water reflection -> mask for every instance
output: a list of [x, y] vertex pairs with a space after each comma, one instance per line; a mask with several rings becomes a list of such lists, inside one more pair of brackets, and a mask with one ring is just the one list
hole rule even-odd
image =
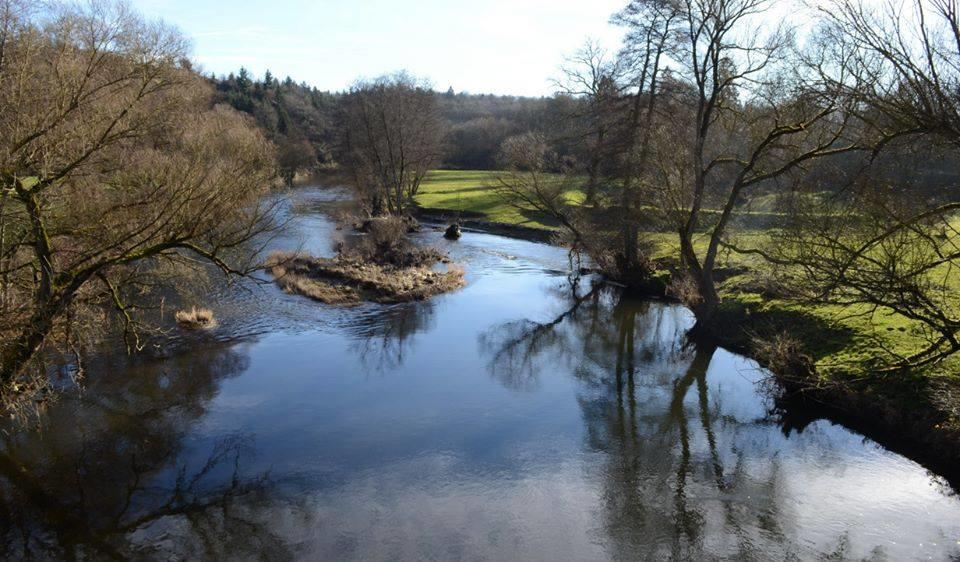
[[402, 366], [405, 358], [412, 350], [414, 343], [414, 335], [431, 329], [435, 303], [427, 301], [398, 304], [384, 307], [377, 305], [357, 314], [342, 324], [344, 332], [354, 340], [349, 348], [357, 355], [368, 371], [382, 373], [394, 370]]
[[[634, 300], [600, 285], [582, 295], [571, 287], [558, 314], [543, 321], [519, 320], [494, 326], [480, 335], [480, 348], [487, 357], [489, 374], [508, 389], [522, 392], [537, 387], [541, 377], [553, 377], [567, 369], [578, 381], [577, 399], [586, 429], [585, 448], [603, 460], [593, 468], [602, 488], [600, 539], [612, 559], [700, 559], [729, 556], [738, 560], [812, 557], [885, 559], [891, 548], [901, 556], [906, 552], [892, 539], [884, 547], [882, 537], [851, 537], [848, 529], [838, 528], [804, 509], [792, 481], [807, 479], [808, 459], [789, 459], [799, 474], [787, 474], [780, 458], [793, 456], [771, 414], [772, 401], [756, 388], [764, 376], [755, 366], [734, 367], [727, 352], [708, 346], [685, 345], [683, 334], [693, 320], [679, 307]], [[803, 438], [814, 442], [805, 446], [831, 450], [838, 436], [815, 429]], [[920, 522], [918, 529], [949, 544], [958, 526], [950, 522], [939, 532]], [[798, 540], [796, 532], [802, 518], [806, 540]], [[868, 490], [871, 484], [861, 482], [855, 496]], [[814, 497], [812, 503], [832, 503]]]
[[246, 474], [242, 466], [253, 450], [250, 438], [241, 433], [188, 444], [187, 439], [223, 380], [245, 370], [249, 361], [239, 348], [221, 347], [187, 354], [165, 361], [132, 361], [125, 358], [102, 359], [90, 367], [100, 374], [82, 393], [70, 393], [44, 413], [44, 426], [30, 430], [11, 425], [4, 427], [0, 457], [0, 532], [4, 552], [17, 557], [119, 559], [149, 556], [222, 558], [269, 549], [280, 554], [284, 547], [264, 524], [250, 517], [245, 507], [262, 496], [268, 485], [267, 474]]

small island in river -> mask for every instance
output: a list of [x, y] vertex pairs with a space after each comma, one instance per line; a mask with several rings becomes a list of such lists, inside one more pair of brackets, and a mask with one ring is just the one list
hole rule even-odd
[[366, 301], [381, 303], [395, 303], [422, 300], [461, 288], [465, 283], [463, 269], [451, 263], [445, 254], [434, 248], [415, 246], [406, 235], [410, 225], [403, 219], [394, 217], [382, 217], [365, 221], [364, 234], [357, 243], [348, 249], [339, 243], [337, 257], [323, 258], [288, 252], [276, 252], [268, 258], [266, 265], [280, 287], [286, 292], [305, 296], [327, 304], [348, 305]]
[[345, 257], [319, 258], [306, 255], [286, 254], [273, 254], [268, 265], [279, 286], [286, 292], [298, 294], [329, 304], [354, 304], [364, 301], [383, 303], [393, 303], [424, 300], [435, 295], [452, 291], [465, 285], [463, 269], [449, 264], [441, 271], [425, 265], [399, 266], [369, 262]]

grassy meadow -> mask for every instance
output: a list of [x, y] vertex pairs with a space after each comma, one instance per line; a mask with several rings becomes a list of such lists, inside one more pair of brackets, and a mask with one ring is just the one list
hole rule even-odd
[[[497, 191], [499, 176], [504, 172], [467, 170], [435, 170], [430, 172], [423, 182], [415, 199], [417, 204], [424, 208], [458, 212], [487, 221], [499, 223], [551, 230], [557, 229], [558, 225], [548, 217], [534, 211], [518, 209], [505, 201]], [[578, 193], [570, 196], [577, 197]]]

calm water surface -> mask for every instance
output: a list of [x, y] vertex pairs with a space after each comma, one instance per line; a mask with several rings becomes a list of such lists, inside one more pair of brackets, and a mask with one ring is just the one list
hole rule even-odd
[[[266, 559], [350, 560], [837, 559], [949, 559], [960, 555], [960, 501], [945, 482], [914, 463], [828, 420], [815, 421], [800, 432], [784, 430], [775, 413], [763, 372], [751, 361], [721, 349], [687, 346], [682, 337], [692, 318], [679, 306], [633, 300], [584, 280], [572, 287], [563, 249], [473, 232], [453, 244], [428, 231], [420, 239], [444, 247], [468, 272], [467, 288], [422, 304], [332, 308], [277, 291], [272, 285], [218, 288], [210, 299], [221, 321], [213, 334], [180, 339], [166, 358], [104, 358], [91, 365], [85, 388], [56, 402], [35, 431], [5, 430], [0, 455], [0, 531], [5, 558]], [[328, 254], [340, 190], [302, 189], [293, 195], [291, 232], [276, 245]]]

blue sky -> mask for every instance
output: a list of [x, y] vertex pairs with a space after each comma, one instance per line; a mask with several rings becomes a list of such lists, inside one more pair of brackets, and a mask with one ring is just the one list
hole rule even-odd
[[406, 0], [275, 0], [271, 2], [245, 0], [230, 2], [206, 0], [132, 0], [132, 5], [148, 17], [159, 17], [178, 27], [192, 39], [194, 59], [208, 72], [226, 73], [244, 66], [260, 77], [267, 68], [281, 78], [288, 75], [322, 89], [343, 90], [359, 77], [371, 77], [402, 69], [431, 80], [436, 89], [505, 94], [546, 95], [553, 91], [549, 80], [555, 76], [564, 56], [576, 50], [589, 36], [614, 49], [621, 33], [607, 22], [611, 14], [624, 6], [627, 0]]

